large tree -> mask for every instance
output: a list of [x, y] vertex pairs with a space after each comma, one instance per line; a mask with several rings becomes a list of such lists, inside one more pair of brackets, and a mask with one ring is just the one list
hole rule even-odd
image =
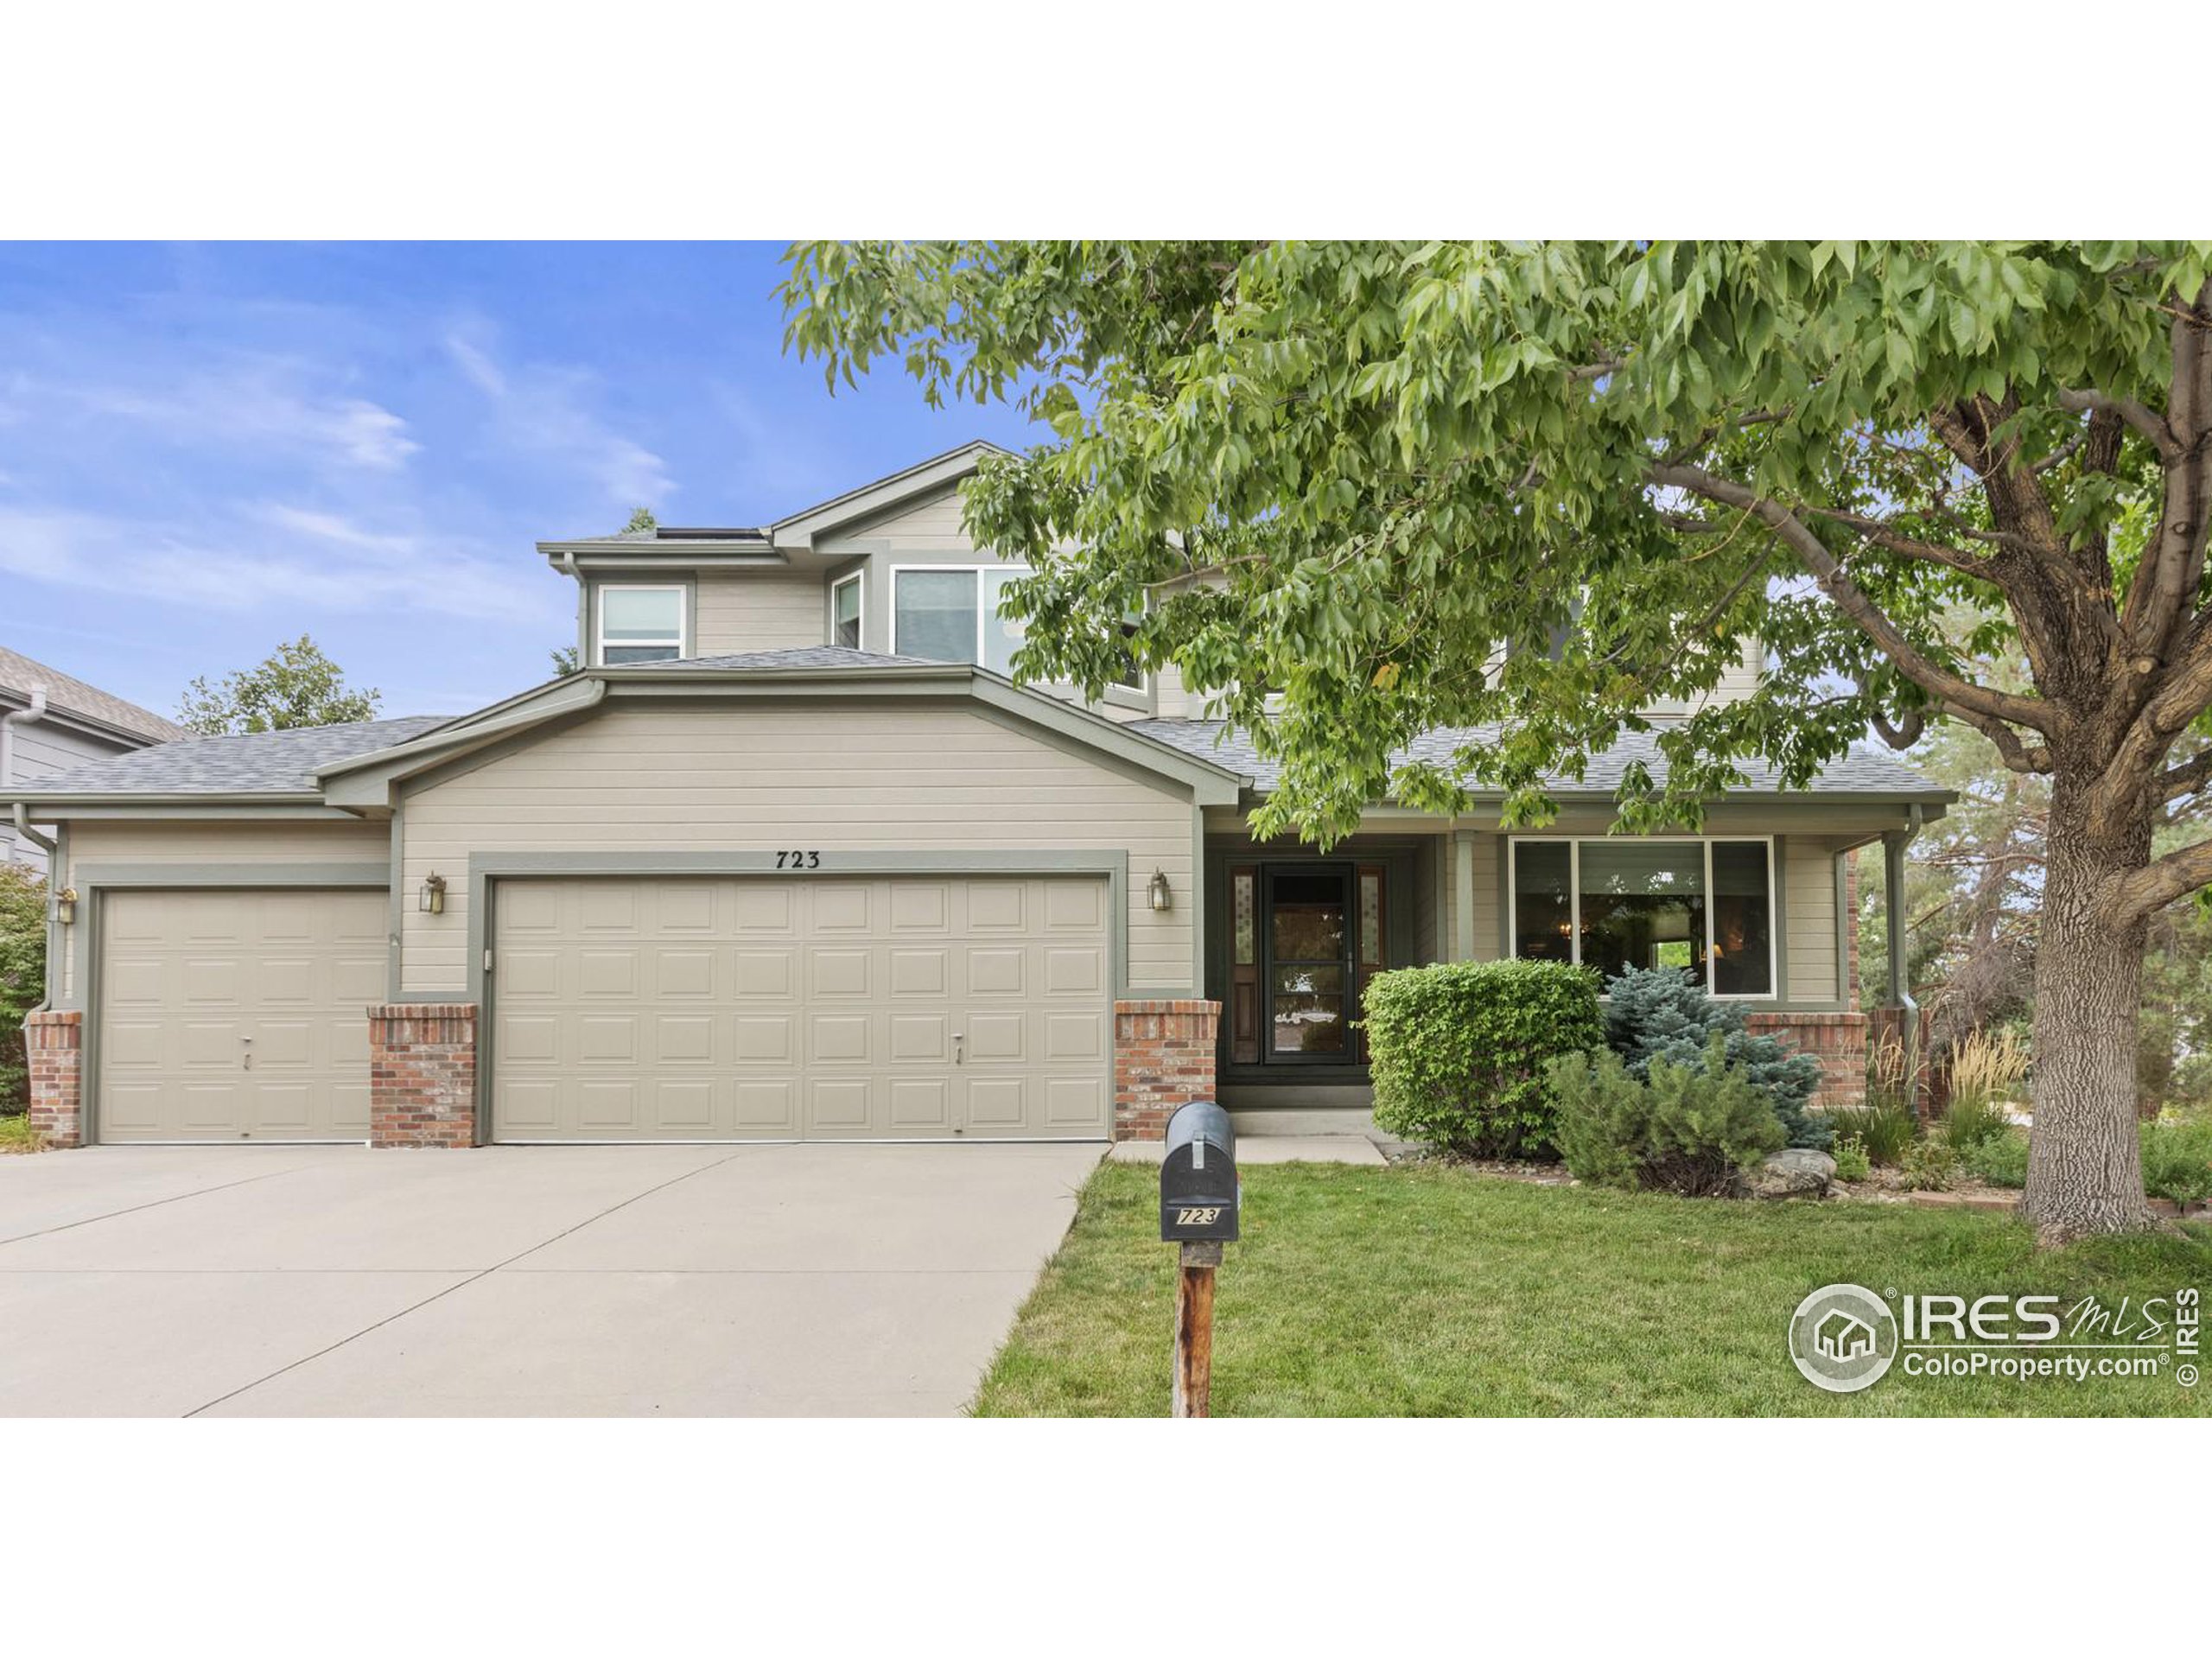
[[[976, 537], [1038, 568], [1014, 600], [1030, 622], [1023, 670], [1101, 686], [1121, 667], [1124, 618], [1154, 596], [1129, 642], [1144, 663], [1173, 662], [1282, 762], [1283, 785], [1255, 827], [1338, 836], [1382, 794], [1448, 810], [1470, 783], [1503, 789], [1510, 823], [1539, 823], [1551, 809], [1541, 779], [1612, 742], [1656, 697], [1695, 696], [1760, 639], [1767, 667], [1757, 693], [1660, 731], [1665, 767], [1630, 774], [1618, 800], [1624, 828], [1685, 823], [1755, 754], [1800, 784], [1872, 728], [1904, 743], [1934, 719], [1960, 719], [1987, 735], [2007, 767], [2049, 779], [2050, 828], [2035, 990], [2037, 1121], [2024, 1210], [2051, 1237], [2139, 1228], [2146, 1218], [2133, 1125], [2135, 1033], [2145, 936], [2152, 913], [2212, 880], [2212, 840], [2152, 855], [2152, 826], [2164, 804], [2206, 787], [2212, 756], [2186, 736], [2212, 703], [2212, 609], [2204, 602], [2208, 506], [2212, 505], [2212, 247], [2172, 244], [1535, 243], [1532, 244], [806, 244], [793, 248], [784, 295], [791, 341], [840, 377], [900, 359], [931, 397], [1015, 398], [1050, 427], [1051, 441], [969, 486], [965, 513]], [[1976, 647], [2022, 653], [2032, 690], [1986, 684], [1937, 621], [1962, 600], [1999, 617]], [[1438, 723], [1496, 727], [1442, 767], [1394, 764], [1395, 747]], [[2133, 509], [2154, 526], [2138, 558], [2114, 550], [2113, 529]]]
[[188, 728], [205, 735], [255, 733], [373, 720], [382, 696], [377, 689], [347, 687], [342, 670], [305, 634], [279, 646], [268, 658], [250, 669], [232, 672], [212, 687], [204, 676], [191, 681], [181, 702], [179, 719]]

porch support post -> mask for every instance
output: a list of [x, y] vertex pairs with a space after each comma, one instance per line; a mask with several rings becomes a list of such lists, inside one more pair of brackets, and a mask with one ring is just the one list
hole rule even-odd
[[1474, 880], [1474, 842], [1471, 832], [1457, 831], [1452, 842], [1454, 905], [1451, 960], [1457, 962], [1471, 962], [1475, 957]]

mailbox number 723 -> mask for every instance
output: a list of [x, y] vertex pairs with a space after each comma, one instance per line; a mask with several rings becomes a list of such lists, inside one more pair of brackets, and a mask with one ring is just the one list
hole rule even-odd
[[1177, 1214], [1176, 1224], [1179, 1226], [1196, 1225], [1211, 1225], [1217, 1221], [1222, 1211], [1222, 1206], [1198, 1208], [1181, 1208]]

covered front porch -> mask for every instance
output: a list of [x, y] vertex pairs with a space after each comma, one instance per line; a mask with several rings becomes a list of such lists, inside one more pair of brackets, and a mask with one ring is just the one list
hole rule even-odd
[[1359, 1001], [1370, 977], [1389, 969], [1516, 956], [1585, 963], [1610, 976], [1627, 967], [1674, 967], [1697, 978], [1713, 996], [1745, 1004], [1754, 1028], [1775, 1033], [1821, 1063], [1824, 1079], [1814, 1103], [1830, 1109], [1863, 1101], [1870, 1029], [1908, 1039], [1916, 1016], [1904, 983], [1902, 929], [1871, 988], [1862, 984], [1857, 919], [1861, 880], [1879, 879], [1891, 914], [1900, 907], [1906, 846], [1941, 803], [1800, 795], [1715, 803], [1697, 831], [1638, 836], [1610, 835], [1610, 802], [1574, 801], [1541, 831], [1510, 830], [1494, 817], [1446, 821], [1386, 810], [1370, 814], [1357, 835], [1324, 852], [1292, 840], [1255, 843], [1234, 809], [1205, 813], [1204, 872], [1205, 995], [1221, 1004], [1216, 1092], [1249, 1132], [1352, 1130], [1367, 1123], [1372, 1104]]

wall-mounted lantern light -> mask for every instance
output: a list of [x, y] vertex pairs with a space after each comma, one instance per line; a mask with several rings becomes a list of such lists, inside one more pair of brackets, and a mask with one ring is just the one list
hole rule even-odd
[[448, 883], [442, 874], [433, 873], [427, 877], [421, 888], [418, 898], [418, 909], [423, 912], [435, 915], [442, 913], [445, 907], [445, 897]]
[[1148, 883], [1149, 907], [1155, 912], [1168, 912], [1173, 908], [1173, 895], [1168, 878], [1162, 870], [1156, 869]]
[[56, 917], [60, 925], [67, 926], [73, 925], [79, 894], [73, 886], [62, 889], [56, 897]]

